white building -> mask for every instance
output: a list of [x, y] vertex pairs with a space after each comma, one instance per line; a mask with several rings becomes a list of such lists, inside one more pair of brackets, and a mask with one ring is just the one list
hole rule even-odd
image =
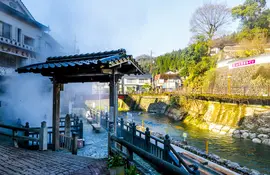
[[168, 72], [163, 74], [159, 74], [155, 76], [154, 82], [155, 88], [164, 91], [171, 91], [176, 90], [182, 86], [182, 82], [180, 76], [176, 73], [170, 71]]
[[122, 94], [126, 94], [130, 91], [142, 92], [143, 90], [142, 86], [146, 84], [151, 85], [152, 83], [152, 76], [149, 74], [145, 74], [141, 75], [134, 75], [126, 76], [128, 75], [123, 76], [119, 83], [119, 92]]
[[35, 20], [34, 18], [24, 5], [21, 0], [0, 0], [0, 75], [7, 75], [12, 72], [17, 68], [23, 65], [39, 62], [45, 59], [46, 57], [58, 54], [60, 50], [61, 46], [48, 34], [50, 28]]

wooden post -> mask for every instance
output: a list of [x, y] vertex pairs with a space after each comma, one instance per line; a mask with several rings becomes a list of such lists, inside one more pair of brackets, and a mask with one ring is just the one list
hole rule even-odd
[[41, 126], [39, 136], [39, 150], [43, 151], [47, 150], [47, 146], [48, 142], [47, 143], [48, 134], [48, 130], [46, 124], [46, 123], [44, 120], [41, 124]]
[[170, 145], [170, 140], [169, 135], [165, 135], [164, 144], [163, 159], [164, 160], [170, 162], [169, 159]]
[[79, 135], [80, 133], [79, 138], [82, 139], [83, 139], [83, 124], [82, 120], [80, 120], [79, 127]]
[[208, 142], [209, 143], [207, 139], [205, 142], [205, 146], [206, 150], [205, 148], [205, 152], [207, 155], [209, 151], [208, 147], [209, 149], [208, 144], [209, 146]]
[[110, 99], [109, 97], [110, 105], [110, 118], [112, 122], [113, 120], [114, 126], [114, 134], [116, 135], [117, 133], [116, 128], [117, 130], [117, 125], [118, 109], [118, 98], [117, 83], [117, 79], [115, 74], [115, 70], [113, 68], [112, 73], [110, 80]]
[[59, 148], [59, 123], [60, 117], [59, 119], [60, 111], [60, 84], [55, 81], [57, 80], [53, 79], [53, 122], [52, 120], [53, 126], [53, 151], [57, 151]]
[[147, 126], [145, 133], [145, 139], [146, 151], [149, 152], [150, 152], [150, 131], [148, 127]]
[[65, 136], [70, 137], [71, 135], [71, 119], [69, 114], [67, 114], [65, 118]]
[[14, 147], [18, 148], [18, 142], [16, 138], [15, 138], [17, 135], [17, 130], [12, 130], [13, 132], [13, 141]]
[[[24, 147], [27, 148], [28, 148], [29, 144], [29, 141], [27, 140], [25, 141], [24, 142]], [[27, 131], [29, 130], [25, 131], [24, 136], [29, 137], [29, 131]], [[27, 129], [29, 129], [29, 124], [30, 123], [26, 122], [25, 127]]]
[[77, 145], [78, 135], [75, 133], [73, 133], [72, 136], [72, 154], [77, 155]]
[[123, 137], [124, 136], [123, 133], [124, 126], [124, 122], [123, 118], [121, 118], [120, 125], [120, 133], [121, 133], [120, 137]]

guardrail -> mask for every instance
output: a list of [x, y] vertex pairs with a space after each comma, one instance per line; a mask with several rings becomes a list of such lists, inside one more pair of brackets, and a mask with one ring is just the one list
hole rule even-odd
[[[137, 130], [136, 127], [135, 123], [128, 123], [128, 124], [124, 122], [123, 118], [121, 118], [121, 120], [117, 122], [117, 137], [122, 138], [129, 143], [149, 153], [162, 160], [170, 163], [178, 167], [183, 167], [188, 173], [193, 174], [198, 174], [197, 167], [193, 166], [191, 167], [186, 164], [181, 157], [174, 149], [171, 145], [170, 143], [171, 141], [168, 135], [165, 136], [164, 140], [162, 140], [156, 137], [152, 136], [151, 136], [149, 128], [146, 128], [146, 131], [144, 132]], [[133, 155], [132, 151], [128, 154]]]
[[[0, 124], [0, 128], [10, 130], [12, 134], [9, 132], [5, 132], [1, 131], [0, 134], [1, 135], [7, 136], [12, 138], [15, 146], [18, 147], [22, 147], [30, 149], [35, 149], [46, 150], [52, 147], [52, 133], [53, 135], [52, 127], [47, 127], [46, 122], [42, 122], [41, 127], [34, 127], [30, 128], [29, 123], [26, 121], [26, 125], [21, 127]], [[59, 127], [60, 127], [59, 134], [60, 132], [59, 140], [60, 148], [70, 150], [73, 154], [77, 154], [77, 142], [78, 138], [83, 139], [83, 124], [82, 120], [79, 120], [78, 116], [65, 115], [67, 116], [60, 118]], [[23, 140], [23, 142], [18, 142], [18, 140]], [[18, 135], [18, 131], [20, 132]]]
[[[13, 141], [15, 147], [24, 146], [28, 147], [28, 143], [29, 141], [37, 143], [38, 147], [39, 145], [39, 150], [47, 150], [47, 146], [43, 146], [48, 144], [44, 142], [46, 142], [47, 135], [47, 131], [46, 122], [42, 122], [41, 125], [41, 127], [37, 129], [28, 128], [24, 128], [13, 126], [8, 125], [0, 124], [0, 128], [9, 130], [6, 132], [1, 131], [0, 134], [8, 137], [11, 137]], [[33, 137], [29, 136], [29, 132], [34, 132], [39, 134], [39, 137]], [[10, 132], [11, 130], [12, 134], [10, 134]], [[20, 141], [24, 141], [25, 142], [20, 142]], [[20, 132], [22, 133], [19, 133]]]

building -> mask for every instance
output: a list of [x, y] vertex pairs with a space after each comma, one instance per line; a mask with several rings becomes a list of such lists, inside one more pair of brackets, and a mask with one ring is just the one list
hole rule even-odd
[[145, 91], [146, 89], [142, 88], [144, 87], [142, 86], [147, 84], [151, 86], [152, 82], [152, 76], [149, 74], [144, 74], [142, 75], [135, 75], [123, 76], [119, 83], [119, 94], [126, 94], [132, 92], [137, 92], [139, 93]]
[[0, 0], [0, 75], [7, 75], [13, 72], [17, 68], [21, 66], [42, 61], [47, 57], [53, 55], [57, 55], [60, 51], [61, 47], [49, 34], [50, 28], [38, 22], [34, 18], [25, 6], [21, 0]]
[[155, 76], [154, 80], [154, 84], [155, 88], [161, 91], [171, 91], [176, 90], [181, 87], [182, 83], [180, 76], [176, 73], [170, 71], [168, 72], [163, 74], [159, 74]]

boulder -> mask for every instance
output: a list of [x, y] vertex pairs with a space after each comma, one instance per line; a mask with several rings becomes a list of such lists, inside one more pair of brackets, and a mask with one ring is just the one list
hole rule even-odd
[[247, 139], [249, 137], [249, 133], [245, 132], [241, 135], [241, 138]]
[[227, 166], [233, 169], [236, 169], [240, 167], [240, 165], [238, 163], [234, 162], [230, 162]]
[[250, 132], [249, 137], [251, 140], [255, 138], [256, 138], [256, 133], [251, 133]]
[[265, 134], [270, 133], [270, 128], [269, 128], [261, 127], [263, 128], [259, 128], [257, 131], [260, 133]]
[[222, 127], [221, 131], [224, 132], [228, 133], [227, 132], [231, 129], [229, 126], [226, 126]]
[[270, 137], [268, 135], [264, 134], [259, 134], [258, 137], [259, 138], [262, 140], [268, 139]]
[[261, 142], [264, 144], [270, 146], [270, 139], [266, 139]]
[[251, 170], [251, 175], [260, 175], [260, 172], [256, 170], [252, 169]]
[[251, 142], [256, 143], [261, 143], [261, 140], [259, 138], [255, 138], [251, 140], [253, 141]]
[[239, 132], [238, 134], [234, 134], [233, 137], [236, 138], [241, 138], [241, 136]]
[[234, 130], [233, 133], [233, 135], [241, 133], [240, 132], [240, 130]]
[[248, 132], [248, 130], [240, 130], [241, 135], [242, 134], [246, 132]]

